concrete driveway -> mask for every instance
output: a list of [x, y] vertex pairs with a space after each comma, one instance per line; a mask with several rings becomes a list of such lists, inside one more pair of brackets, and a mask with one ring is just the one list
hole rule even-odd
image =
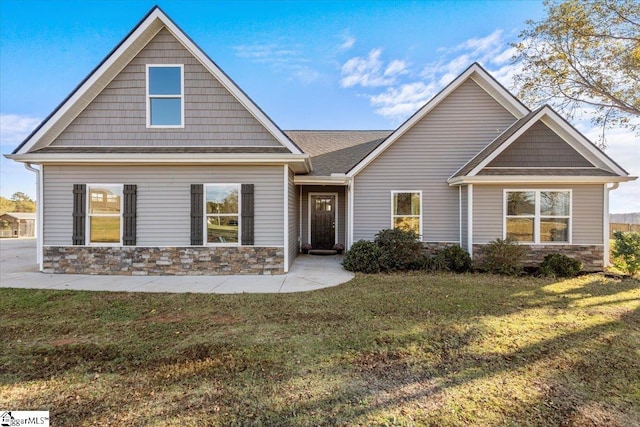
[[0, 288], [66, 289], [73, 290], [152, 292], [183, 293], [218, 293], [222, 294], [243, 293], [285, 293], [309, 291], [337, 285], [351, 280], [354, 275], [341, 267], [342, 256], [318, 256], [302, 255], [296, 259], [289, 273], [285, 275], [264, 276], [248, 275], [226, 276], [126, 276], [104, 275], [48, 274], [38, 272], [36, 261], [36, 239], [0, 239]]

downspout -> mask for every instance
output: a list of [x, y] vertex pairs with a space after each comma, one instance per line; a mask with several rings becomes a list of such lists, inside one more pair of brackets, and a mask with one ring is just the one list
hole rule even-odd
[[610, 249], [609, 244], [610, 233], [609, 218], [609, 192], [614, 190], [619, 187], [619, 182], [615, 182], [612, 187], [608, 187], [608, 184], [604, 184], [604, 196], [603, 219], [603, 234], [604, 252], [603, 267], [606, 267], [610, 265], [609, 258]]
[[459, 190], [459, 246], [463, 248], [463, 242], [462, 237], [463, 239], [462, 228], [462, 190], [461, 186], [458, 186]]
[[41, 272], [43, 269], [43, 230], [44, 226], [43, 219], [43, 212], [44, 210], [42, 194], [42, 165], [38, 169], [33, 167], [30, 163], [25, 163], [24, 165], [26, 169], [36, 174], [36, 201], [37, 219], [35, 227], [36, 229], [36, 235], [37, 255], [36, 253], [37, 263]]

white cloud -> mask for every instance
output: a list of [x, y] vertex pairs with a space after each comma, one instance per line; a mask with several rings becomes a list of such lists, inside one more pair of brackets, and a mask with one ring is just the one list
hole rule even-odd
[[356, 38], [346, 33], [342, 36], [343, 40], [338, 47], [338, 50], [345, 51], [350, 49], [355, 45], [356, 39]]
[[0, 145], [5, 146], [17, 146], [34, 130], [41, 120], [36, 118], [12, 114], [0, 114]]
[[428, 101], [436, 93], [436, 86], [433, 84], [427, 85], [422, 82], [413, 82], [415, 83], [404, 84], [397, 88], [389, 88], [384, 92], [378, 95], [370, 97], [371, 104], [376, 107], [376, 113], [391, 119], [398, 120], [408, 116], [416, 111]]
[[382, 53], [382, 49], [374, 49], [369, 52], [368, 57], [354, 57], [348, 60], [342, 67], [342, 72], [341, 87], [348, 88], [358, 85], [362, 87], [375, 87], [388, 86], [394, 84], [399, 75], [406, 73], [407, 63], [400, 60], [393, 60], [385, 67], [383, 62], [380, 58]]
[[237, 56], [243, 58], [247, 58], [255, 62], [264, 64], [277, 72], [286, 73], [292, 78], [307, 84], [316, 80], [320, 77], [320, 73], [307, 65], [311, 61], [305, 57], [303, 45], [295, 44], [287, 47], [277, 43], [258, 43], [256, 44], [251, 44], [235, 46], [233, 48]]

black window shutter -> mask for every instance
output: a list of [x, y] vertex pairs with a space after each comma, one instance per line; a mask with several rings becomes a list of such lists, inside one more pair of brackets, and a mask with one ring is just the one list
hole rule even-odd
[[74, 245], [85, 245], [86, 203], [86, 184], [74, 184], [73, 189], [73, 220], [72, 243]]
[[191, 187], [191, 245], [203, 245], [203, 212], [204, 214], [203, 205], [203, 184], [192, 184]]
[[241, 234], [242, 232], [241, 241], [242, 245], [254, 245], [254, 184], [242, 184], [241, 189]]
[[136, 219], [137, 187], [136, 185], [124, 185], [123, 191], [124, 201], [123, 224], [123, 245], [134, 246], [136, 245]]

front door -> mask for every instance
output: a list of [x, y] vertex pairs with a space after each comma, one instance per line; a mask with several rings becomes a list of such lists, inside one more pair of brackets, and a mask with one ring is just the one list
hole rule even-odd
[[311, 227], [311, 244], [314, 249], [332, 249], [335, 243], [336, 195], [310, 195]]

